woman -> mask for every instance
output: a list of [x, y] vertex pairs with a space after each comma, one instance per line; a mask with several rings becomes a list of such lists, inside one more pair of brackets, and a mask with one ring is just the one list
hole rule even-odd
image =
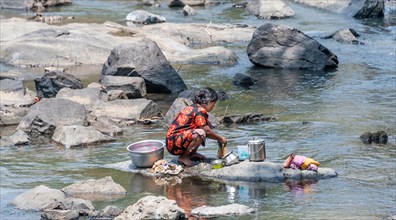
[[179, 163], [189, 167], [193, 165], [192, 159], [204, 159], [206, 157], [196, 152], [201, 144], [205, 147], [205, 141], [206, 137], [219, 141], [226, 146], [227, 140], [212, 130], [210, 123], [208, 120], [208, 112], [212, 111], [218, 99], [217, 93], [212, 88], [205, 88], [200, 91], [193, 100], [194, 104], [185, 108], [177, 114], [168, 131], [166, 137], [166, 144], [168, 152], [173, 155], [179, 155]]

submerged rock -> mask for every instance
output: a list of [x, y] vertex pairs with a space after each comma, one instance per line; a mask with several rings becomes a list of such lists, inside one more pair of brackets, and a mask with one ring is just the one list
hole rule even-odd
[[379, 144], [387, 144], [388, 140], [388, 136], [386, 132], [384, 131], [378, 131], [374, 133], [368, 132], [363, 133], [360, 137], [361, 141], [365, 144], [370, 144], [374, 142], [374, 143]]

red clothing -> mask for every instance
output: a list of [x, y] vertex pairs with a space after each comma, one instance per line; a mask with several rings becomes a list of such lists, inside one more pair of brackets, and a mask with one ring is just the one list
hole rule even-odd
[[193, 105], [185, 107], [175, 118], [168, 130], [166, 137], [166, 142], [167, 150], [173, 155], [181, 155], [187, 148], [193, 139], [193, 134], [194, 130], [198, 128], [202, 128], [204, 125], [208, 125], [208, 113], [203, 107], [198, 104], [193, 104]]

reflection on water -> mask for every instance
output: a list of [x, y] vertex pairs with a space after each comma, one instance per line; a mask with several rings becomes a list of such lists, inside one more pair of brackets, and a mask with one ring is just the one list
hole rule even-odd
[[298, 180], [300, 181], [292, 180], [288, 180], [284, 183], [286, 190], [287, 190], [292, 193], [292, 197], [295, 202], [302, 201], [305, 199], [307, 194], [309, 194], [313, 193], [313, 189], [311, 188], [314, 188], [318, 181], [316, 180]]
[[203, 179], [192, 177], [194, 178], [183, 178], [183, 184], [167, 185], [165, 187], [166, 197], [177, 202], [178, 206], [182, 208], [186, 213], [189, 219], [195, 219], [191, 215], [192, 209], [203, 206], [211, 205], [209, 203], [210, 199], [210, 195], [216, 193], [219, 188], [215, 188], [207, 187], [211, 185], [211, 181], [201, 180]]

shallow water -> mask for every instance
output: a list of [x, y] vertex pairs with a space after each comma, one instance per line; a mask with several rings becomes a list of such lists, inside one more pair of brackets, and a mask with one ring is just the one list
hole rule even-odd
[[[270, 21], [258, 19], [245, 13], [243, 9], [236, 9], [231, 7], [235, 1], [219, 1], [207, 6], [195, 8], [199, 14], [194, 17], [184, 17], [179, 9], [169, 9], [163, 0], [160, 8], [143, 6], [137, 1], [74, 0], [71, 6], [56, 8], [47, 13], [75, 16], [75, 20], [65, 22], [102, 22], [109, 20], [123, 24], [126, 14], [139, 8], [165, 16], [169, 22], [240, 23], [258, 26], [267, 22], [292, 26], [313, 37], [336, 54], [340, 63], [337, 70], [331, 72], [319, 71], [256, 69], [249, 61], [246, 54], [246, 44], [228, 46], [238, 54], [238, 64], [232, 67], [202, 66], [181, 65], [179, 72], [189, 88], [212, 87], [230, 94], [230, 99], [218, 103], [213, 113], [217, 115], [252, 112], [258, 112], [279, 117], [279, 121], [216, 128], [218, 132], [229, 139], [229, 150], [237, 151], [237, 145], [245, 145], [253, 136], [265, 139], [267, 160], [281, 163], [291, 152], [312, 157], [321, 162], [321, 166], [335, 169], [340, 176], [332, 179], [312, 181], [273, 183], [220, 182], [189, 177], [178, 184], [176, 179], [166, 185], [160, 180], [102, 167], [106, 164], [129, 160], [126, 148], [130, 143], [147, 139], [163, 140], [166, 132], [161, 126], [137, 126], [128, 131], [114, 143], [87, 148], [67, 149], [52, 144], [36, 146], [0, 148], [1, 202], [1, 219], [40, 219], [38, 213], [17, 210], [9, 203], [15, 196], [41, 184], [58, 189], [81, 180], [111, 176], [129, 192], [124, 199], [95, 203], [97, 210], [112, 204], [124, 209], [146, 195], [161, 195], [177, 201], [179, 205], [187, 211], [202, 205], [218, 206], [233, 203], [241, 203], [258, 209], [255, 214], [233, 219], [389, 219], [396, 214], [396, 73], [395, 48], [396, 32], [394, 15], [388, 15], [383, 19], [356, 20], [294, 4], [290, 5], [297, 15], [291, 19]], [[351, 45], [320, 39], [323, 34], [331, 33], [341, 28], [352, 28], [362, 35], [360, 39], [365, 45]], [[365, 145], [359, 140], [359, 136], [366, 131], [374, 131], [385, 130], [389, 136], [389, 143], [383, 146]], [[98, 79], [101, 67], [74, 67], [71, 72], [81, 77], [85, 85]], [[248, 90], [233, 86], [232, 79], [236, 73], [245, 73], [257, 79], [257, 84]], [[1, 65], [2, 72], [10, 70], [22, 72], [27, 80], [26, 84], [33, 89], [32, 79], [43, 74], [41, 69], [17, 69]], [[148, 95], [154, 99], [165, 113], [175, 97], [166, 95]], [[216, 142], [209, 140], [207, 146], [200, 151], [207, 156], [215, 157], [217, 150]], [[2, 16], [33, 16], [30, 12], [2, 11]], [[165, 159], [169, 160], [174, 158], [166, 152]]]

